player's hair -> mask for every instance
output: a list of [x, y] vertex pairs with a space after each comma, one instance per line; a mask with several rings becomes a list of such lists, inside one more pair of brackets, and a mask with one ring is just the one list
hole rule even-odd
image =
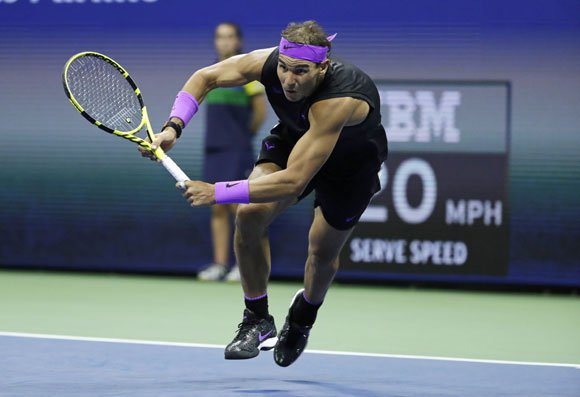
[[331, 42], [327, 39], [327, 35], [319, 24], [313, 20], [309, 20], [301, 23], [297, 23], [293, 22], [288, 24], [288, 25], [282, 32], [282, 36], [290, 42], [314, 45], [327, 47], [327, 48], [331, 49]]
[[223, 25], [227, 25], [233, 28], [235, 32], [236, 36], [239, 40], [242, 40], [243, 38], [243, 33], [241, 28], [240, 25], [234, 22], [230, 21], [223, 21], [216, 25], [216, 30], [217, 28], [217, 27]]

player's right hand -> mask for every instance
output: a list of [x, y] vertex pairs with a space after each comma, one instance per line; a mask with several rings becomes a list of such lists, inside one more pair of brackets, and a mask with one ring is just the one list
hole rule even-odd
[[[153, 142], [151, 142], [153, 151], [160, 147], [165, 152], [169, 151], [173, 147], [175, 143], [177, 138], [176, 132], [172, 127], [167, 127], [161, 132], [157, 134]], [[158, 161], [157, 157], [155, 156], [153, 152], [143, 147], [137, 147], [143, 157], [146, 157], [154, 161]], [[149, 141], [149, 139], [146, 140]]]

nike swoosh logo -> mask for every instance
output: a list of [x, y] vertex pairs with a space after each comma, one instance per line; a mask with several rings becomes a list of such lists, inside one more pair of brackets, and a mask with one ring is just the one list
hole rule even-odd
[[269, 331], [269, 332], [264, 335], [261, 334], [261, 331], [258, 335], [259, 342], [261, 342], [265, 340], [265, 339], [269, 337], [269, 336], [272, 332], [272, 330]]
[[268, 151], [274, 148], [275, 148], [275, 144], [268, 144], [266, 141], [265, 146]]
[[237, 182], [235, 183], [226, 183], [226, 188], [229, 188], [237, 185], [241, 183], [242, 182]]

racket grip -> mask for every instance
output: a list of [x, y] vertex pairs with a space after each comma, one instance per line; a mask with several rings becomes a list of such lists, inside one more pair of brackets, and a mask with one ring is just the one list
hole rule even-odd
[[166, 155], [161, 161], [162, 164], [166, 169], [175, 179], [183, 190], [185, 187], [184, 182], [190, 179], [181, 169], [170, 157]]

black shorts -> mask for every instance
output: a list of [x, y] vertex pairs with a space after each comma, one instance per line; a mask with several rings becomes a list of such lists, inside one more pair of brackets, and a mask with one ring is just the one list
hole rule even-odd
[[[325, 219], [333, 228], [340, 230], [347, 230], [355, 226], [368, 205], [374, 194], [380, 190], [380, 183], [378, 177], [381, 161], [375, 160], [361, 165], [360, 172], [346, 176], [342, 176], [325, 165], [312, 179], [298, 199], [300, 200], [308, 195], [314, 190], [315, 194], [314, 208], [319, 206]], [[289, 139], [284, 139], [283, 128], [278, 124], [262, 142], [260, 154], [255, 164], [271, 162], [286, 169], [289, 155], [294, 145]]]

